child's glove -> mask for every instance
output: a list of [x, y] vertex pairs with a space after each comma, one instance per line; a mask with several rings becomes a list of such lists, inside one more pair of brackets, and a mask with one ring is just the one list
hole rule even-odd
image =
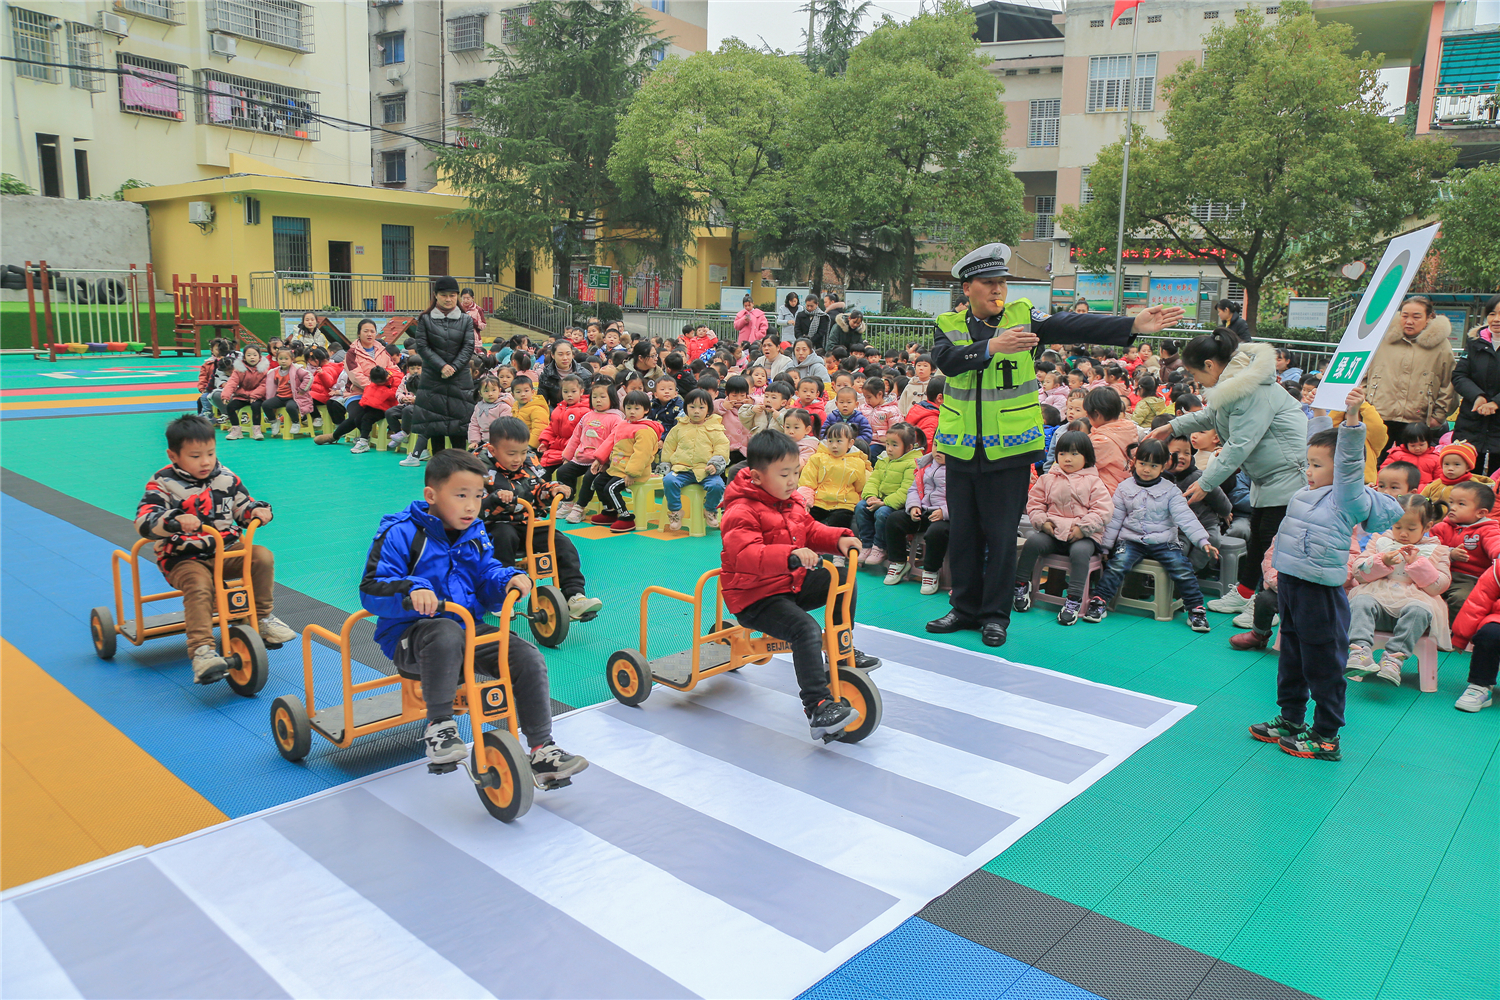
[[653, 468], [653, 473], [658, 476], [664, 477], [672, 473], [672, 468], [671, 463], [665, 462], [658, 462]]
[[707, 462], [707, 467], [711, 475], [721, 475], [726, 467], [728, 460], [721, 456], [715, 455]]

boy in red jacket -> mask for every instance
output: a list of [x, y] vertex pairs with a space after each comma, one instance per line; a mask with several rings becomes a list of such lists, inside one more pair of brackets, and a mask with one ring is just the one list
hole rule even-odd
[[1450, 619], [1455, 622], [1480, 577], [1487, 572], [1500, 556], [1500, 523], [1489, 517], [1495, 505], [1495, 493], [1491, 487], [1474, 480], [1466, 480], [1451, 487], [1449, 514], [1431, 527], [1430, 532], [1434, 538], [1451, 549], [1452, 584], [1443, 596], [1449, 608]]
[[1500, 667], [1500, 574], [1500, 563], [1491, 567], [1478, 582], [1452, 626], [1453, 647], [1457, 651], [1473, 645], [1467, 687], [1455, 704], [1455, 708], [1468, 712], [1477, 712], [1493, 704], [1493, 692]]
[[[726, 605], [742, 625], [791, 644], [800, 694], [813, 739], [818, 740], [843, 731], [858, 720], [858, 713], [843, 701], [833, 702], [828, 686], [821, 624], [807, 611], [824, 608], [833, 579], [829, 570], [820, 566], [818, 552], [846, 554], [859, 548], [852, 531], [816, 523], [795, 493], [799, 480], [799, 448], [786, 433], [773, 429], [757, 433], [747, 444], [747, 467], [728, 487], [722, 509], [722, 573], [718, 584]], [[873, 669], [881, 661], [854, 650], [855, 665], [863, 670]], [[851, 594], [850, 615], [854, 614], [854, 600]]]
[[945, 379], [941, 376], [932, 376], [924, 389], [925, 398], [909, 407], [906, 418], [907, 422], [923, 431], [927, 442], [925, 451], [931, 453], [936, 433], [941, 402], [945, 386]]

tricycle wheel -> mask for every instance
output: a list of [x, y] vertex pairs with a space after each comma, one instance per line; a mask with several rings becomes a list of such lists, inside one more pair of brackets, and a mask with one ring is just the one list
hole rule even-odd
[[101, 659], [109, 660], [115, 655], [117, 634], [111, 611], [104, 607], [94, 607], [90, 614], [90, 625], [93, 642], [96, 653]]
[[310, 750], [312, 734], [309, 718], [302, 700], [294, 695], [284, 695], [275, 699], [272, 705], [270, 716], [272, 734], [278, 750], [286, 760], [296, 762], [304, 759]]
[[879, 727], [882, 715], [882, 701], [879, 690], [864, 671], [857, 668], [840, 668], [839, 673], [841, 697], [853, 708], [859, 712], [860, 717], [856, 725], [843, 731], [836, 739], [848, 743], [857, 743], [865, 739]]
[[653, 682], [649, 665], [637, 651], [632, 649], [623, 649], [611, 654], [607, 664], [607, 683], [612, 693], [621, 704], [634, 707], [642, 704], [649, 696]]
[[475, 775], [492, 783], [494, 787], [476, 786], [481, 801], [491, 816], [503, 822], [510, 822], [525, 814], [532, 805], [535, 787], [528, 757], [514, 737], [505, 729], [485, 732], [475, 740], [473, 751], [473, 771]]
[[559, 646], [567, 636], [571, 620], [566, 600], [558, 587], [550, 586], [536, 586], [531, 594], [529, 623], [533, 636], [540, 645], [551, 647]]
[[229, 627], [225, 636], [222, 654], [227, 658], [232, 656], [238, 659], [231, 661], [231, 668], [225, 679], [232, 691], [244, 697], [253, 697], [264, 687], [269, 675], [268, 654], [261, 638], [257, 631], [244, 624], [236, 624]]

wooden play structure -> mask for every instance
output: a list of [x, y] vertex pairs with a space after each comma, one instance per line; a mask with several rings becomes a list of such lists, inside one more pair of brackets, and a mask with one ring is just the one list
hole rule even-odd
[[265, 343], [240, 322], [238, 276], [233, 274], [228, 282], [221, 282], [217, 274], [209, 281], [199, 281], [195, 273], [184, 283], [174, 272], [172, 286], [174, 306], [174, 343], [162, 349], [177, 351], [180, 356], [187, 353], [198, 355], [205, 331], [208, 339], [226, 336], [238, 349], [251, 344], [264, 351]]

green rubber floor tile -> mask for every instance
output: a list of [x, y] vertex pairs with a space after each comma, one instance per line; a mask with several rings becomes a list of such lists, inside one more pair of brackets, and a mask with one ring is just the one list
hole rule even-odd
[[[1450, 969], [1465, 974], [1473, 974], [1477, 956], [1494, 958], [1500, 939], [1500, 906], [1492, 905], [1499, 902], [1492, 888], [1490, 892], [1491, 907], [1487, 913], [1478, 913], [1441, 902], [1429, 896], [1422, 904], [1401, 947], [1401, 956]], [[1485, 866], [1475, 865], [1476, 873]], [[1493, 884], [1491, 879], [1483, 879], [1487, 883]]]
[[1319, 865], [1337, 868], [1346, 867], [1362, 872], [1394, 890], [1421, 895], [1427, 892], [1442, 860], [1441, 852], [1416, 848], [1405, 838], [1373, 833], [1366, 829], [1340, 821], [1327, 821], [1319, 827], [1294, 860], [1297, 865]]
[[1198, 884], [1211, 891], [1237, 892], [1258, 902], [1285, 874], [1297, 852], [1283, 840], [1273, 839], [1251, 844], [1194, 826], [1183, 826], [1161, 844], [1143, 863], [1173, 875], [1181, 882]]
[[983, 866], [986, 871], [1082, 907], [1091, 908], [1126, 877], [1137, 864], [1137, 860], [1107, 849], [1103, 845], [1087, 844], [1035, 830]]
[[1039, 830], [1048, 834], [1082, 842], [1106, 845], [1114, 853], [1141, 860], [1153, 851], [1180, 825], [1179, 821], [1127, 804], [1100, 797], [1089, 796], [1073, 800], [1044, 821]]
[[1379, 1000], [1493, 1000], [1500, 992], [1500, 974], [1496, 970], [1492, 941], [1487, 953], [1474, 956], [1464, 970], [1456, 970], [1426, 962], [1403, 952], [1393, 965], [1378, 995]]
[[[1196, 864], [1156, 864], [1149, 860], [1133, 871], [1093, 908], [1100, 914], [1215, 957], [1227, 947], [1258, 908], [1261, 896], [1245, 886], [1241, 872], [1219, 868], [1217, 878], [1204, 878], [1201, 856]], [[1233, 856], [1217, 856], [1209, 863], [1213, 865], [1233, 864]], [[1153, 858], [1166, 854], [1167, 844]], [[1275, 880], [1272, 876], [1263, 881], [1268, 885]]]
[[[1318, 800], [1309, 801], [1279, 793], [1273, 776], [1268, 778], [1253, 771], [1251, 777], [1241, 777], [1248, 769], [1242, 766], [1188, 818], [1187, 824], [1252, 844], [1275, 841], [1300, 849], [1324, 819], [1330, 802]], [[1297, 761], [1271, 750], [1297, 766], [1321, 762]]]
[[[1363, 920], [1338, 921], [1347, 931], [1333, 929], [1319, 920], [1298, 913], [1275, 897], [1261, 905], [1233, 941], [1218, 958], [1325, 1000], [1375, 1000], [1397, 953], [1394, 947], [1374, 945], [1358, 929]], [[1354, 915], [1354, 911], [1333, 902], [1330, 907], [1334, 921], [1342, 914]], [[1439, 1000], [1435, 994], [1427, 1000]]]
[[[1326, 818], [1365, 829], [1374, 834], [1406, 838], [1415, 848], [1442, 849], [1446, 847], [1467, 805], [1465, 790], [1455, 790], [1445, 785], [1421, 789], [1420, 820], [1415, 815], [1418, 811], [1412, 788], [1397, 790], [1384, 785], [1356, 782], [1329, 812]], [[1306, 764], [1327, 763], [1310, 761]]]
[[1214, 789], [1198, 782], [1185, 781], [1178, 775], [1142, 764], [1134, 764], [1137, 755], [1133, 755], [1089, 788], [1091, 794], [1148, 811], [1179, 823], [1200, 806]]
[[1500, 830], [1500, 796], [1475, 784], [1473, 795], [1454, 833], [1448, 852], [1479, 854], [1494, 847], [1496, 830]]
[[1383, 882], [1377, 870], [1362, 870], [1351, 862], [1342, 866], [1292, 864], [1267, 896], [1283, 905], [1289, 914], [1305, 910], [1315, 913], [1330, 906], [1358, 916], [1355, 926], [1361, 939], [1375, 945], [1397, 949], [1422, 903], [1421, 894], [1394, 890]]
[[1449, 851], [1444, 857], [1427, 890], [1426, 900], [1484, 917], [1491, 917], [1500, 910], [1500, 897], [1492, 874], [1493, 842], [1487, 851], [1476, 853]]

